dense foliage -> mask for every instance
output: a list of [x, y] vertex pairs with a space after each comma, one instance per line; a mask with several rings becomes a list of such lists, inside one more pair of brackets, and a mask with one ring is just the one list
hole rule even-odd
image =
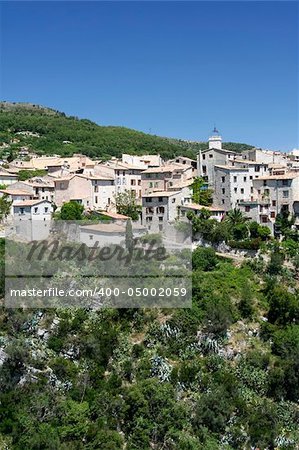
[[[0, 349], [5, 355], [0, 368], [0, 447], [13, 450], [62, 449], [140, 450], [161, 449], [177, 450], [270, 449], [297, 449], [299, 444], [299, 364], [299, 307], [298, 284], [282, 268], [275, 274], [269, 272], [270, 264], [251, 260], [237, 266], [223, 258], [219, 258], [211, 248], [197, 248], [193, 253], [193, 309], [101, 309], [96, 311], [82, 308], [42, 310], [20, 309], [16, 310], [2, 309], [0, 319]], [[270, 255], [285, 251], [277, 244]], [[129, 243], [130, 232], [128, 228], [126, 237]]]
[[[59, 154], [65, 156], [80, 152], [94, 158], [106, 159], [112, 156], [120, 157], [122, 153], [139, 154], [159, 154], [165, 159], [174, 157], [181, 154], [194, 158], [199, 149], [207, 149], [207, 143], [190, 143], [185, 141], [165, 138], [144, 133], [123, 127], [111, 126], [101, 126], [89, 120], [75, 117], [68, 117], [63, 113], [36, 105], [1, 102], [0, 107], [0, 144], [4, 143], [9, 144], [13, 139], [17, 138], [19, 142], [11, 143], [10, 150], [4, 149], [4, 153], [9, 153], [23, 146], [27, 146], [38, 154]], [[245, 144], [229, 143], [225, 146], [230, 150], [242, 151], [253, 147]], [[16, 134], [25, 131], [38, 134], [39, 136], [31, 136]]]

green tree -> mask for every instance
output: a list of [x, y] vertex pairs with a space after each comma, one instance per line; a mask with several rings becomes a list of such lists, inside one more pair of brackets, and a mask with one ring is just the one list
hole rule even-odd
[[126, 229], [125, 242], [126, 248], [129, 252], [132, 251], [134, 243], [134, 238], [133, 234], [132, 223], [130, 219], [129, 218], [126, 222]]
[[234, 210], [227, 211], [229, 212], [226, 215], [225, 220], [232, 228], [242, 224], [245, 224], [248, 220], [248, 218], [246, 218], [240, 209], [236, 208], [232, 209]]
[[198, 270], [209, 271], [214, 270], [217, 265], [218, 261], [215, 251], [213, 248], [208, 248], [198, 247], [193, 251], [192, 256], [192, 266], [193, 270]]
[[64, 203], [62, 206], [58, 217], [62, 220], [82, 220], [83, 216], [84, 206], [75, 201], [69, 201], [71, 202]]
[[137, 221], [140, 217], [141, 210], [141, 206], [137, 204], [135, 195], [132, 191], [126, 190], [125, 192], [121, 193], [118, 194], [115, 199], [116, 207], [118, 213], [121, 214], [125, 215], [129, 217], [134, 221]]
[[193, 193], [192, 196], [192, 201], [197, 204], [199, 204], [205, 206], [209, 206], [212, 204], [213, 200], [213, 191], [207, 188], [207, 183], [200, 177], [196, 177], [191, 187]]
[[8, 200], [8, 196], [9, 195], [5, 194], [0, 197], [0, 221], [2, 221], [9, 215], [12, 203], [12, 201]]

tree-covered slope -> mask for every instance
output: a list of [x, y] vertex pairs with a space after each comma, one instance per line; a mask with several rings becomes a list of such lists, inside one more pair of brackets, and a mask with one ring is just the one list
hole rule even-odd
[[[171, 158], [180, 154], [194, 158], [198, 150], [208, 147], [206, 142], [196, 143], [156, 136], [148, 134], [128, 128], [115, 126], [101, 126], [87, 119], [79, 119], [51, 109], [31, 104], [0, 102], [0, 144], [9, 143], [16, 138], [20, 141], [12, 144], [12, 149], [16, 150], [21, 146], [26, 146], [38, 153], [69, 155], [80, 152], [94, 158], [107, 158], [111, 156], [119, 156], [123, 153], [137, 154], [158, 153], [164, 158]], [[226, 143], [224, 147], [232, 150], [241, 151], [253, 147], [246, 144]], [[23, 131], [29, 131], [33, 133], [38, 133], [40, 137], [28, 136], [16, 134]]]

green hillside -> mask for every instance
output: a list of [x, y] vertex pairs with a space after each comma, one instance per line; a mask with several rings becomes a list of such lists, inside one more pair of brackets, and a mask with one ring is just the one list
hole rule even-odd
[[[23, 146], [27, 146], [38, 154], [60, 154], [64, 156], [80, 152], [94, 158], [101, 158], [106, 159], [112, 156], [120, 157], [122, 153], [139, 154], [149, 153], [160, 154], [164, 158], [172, 158], [177, 155], [182, 154], [189, 157], [194, 158], [198, 150], [208, 147], [206, 142], [190, 142], [146, 134], [129, 128], [114, 126], [101, 126], [89, 120], [66, 115], [59, 111], [33, 104], [0, 102], [0, 145], [4, 143], [10, 144], [11, 140], [16, 138], [20, 141], [12, 144], [11, 149], [16, 151]], [[231, 150], [242, 151], [253, 147], [247, 144], [231, 143], [224, 143], [225, 148]], [[23, 131], [28, 131], [39, 134], [39, 137], [27, 136], [16, 134]], [[67, 140], [69, 143], [62, 142]]]

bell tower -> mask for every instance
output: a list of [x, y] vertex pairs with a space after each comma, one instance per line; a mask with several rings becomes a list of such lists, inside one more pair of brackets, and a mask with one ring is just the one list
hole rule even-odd
[[222, 138], [218, 130], [214, 127], [212, 134], [209, 138], [209, 149], [213, 149], [211, 148], [217, 149], [221, 149], [222, 147]]

